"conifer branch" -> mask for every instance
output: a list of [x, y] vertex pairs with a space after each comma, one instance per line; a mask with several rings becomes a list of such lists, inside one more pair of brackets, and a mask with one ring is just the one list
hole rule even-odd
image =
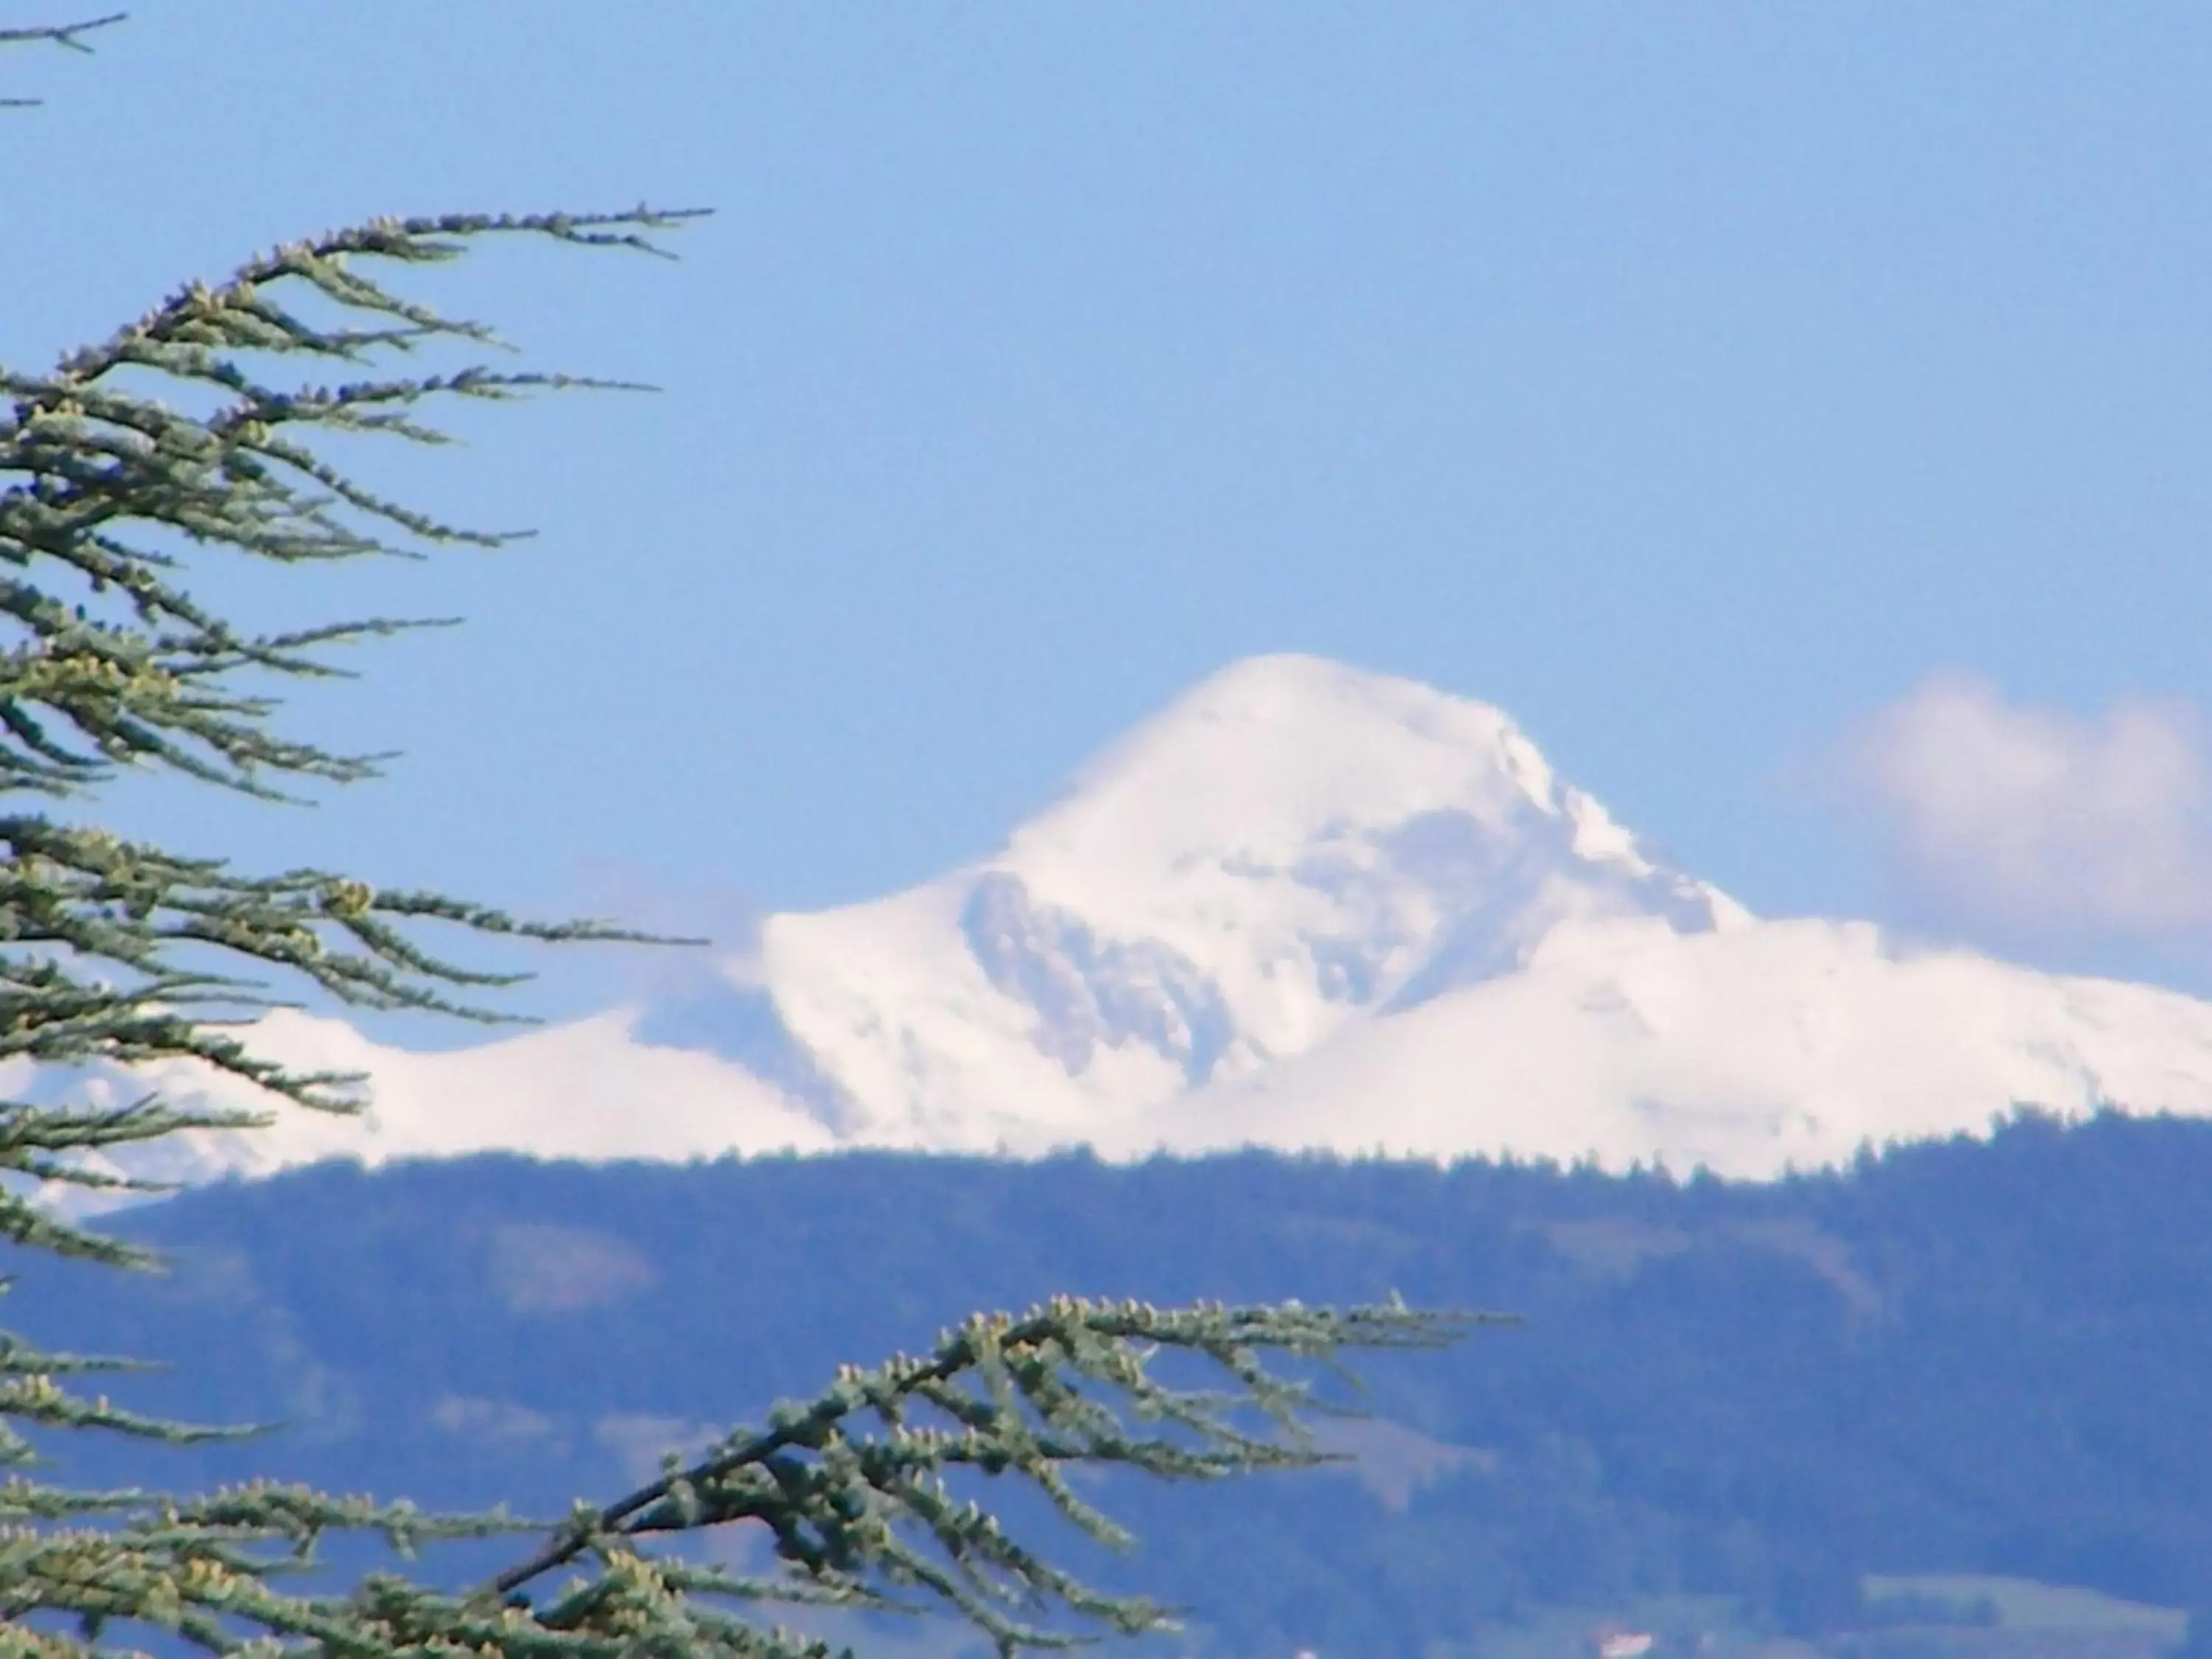
[[[779, 1407], [765, 1431], [739, 1431], [703, 1457], [601, 1509], [585, 1505], [527, 1560], [471, 1594], [447, 1594], [382, 1572], [343, 1595], [286, 1594], [279, 1580], [311, 1565], [325, 1536], [368, 1533], [406, 1559], [427, 1544], [543, 1528], [504, 1513], [428, 1516], [409, 1506], [261, 1481], [192, 1500], [146, 1492], [71, 1493], [16, 1478], [0, 1486], [0, 1620], [61, 1612], [83, 1620], [88, 1638], [52, 1650], [88, 1654], [107, 1622], [157, 1626], [211, 1653], [231, 1653], [256, 1632], [273, 1652], [343, 1654], [384, 1659], [441, 1651], [574, 1659], [653, 1653], [750, 1659], [834, 1659], [827, 1643], [757, 1622], [746, 1610], [774, 1604], [917, 1612], [938, 1604], [964, 1616], [1005, 1654], [1081, 1644], [1097, 1635], [1174, 1629], [1170, 1608], [1093, 1589], [1012, 1537], [991, 1513], [950, 1490], [945, 1476], [1014, 1474], [1049, 1494], [1065, 1516], [1103, 1543], [1126, 1544], [1125, 1534], [1066, 1488], [1067, 1467], [1123, 1467], [1164, 1479], [1204, 1479], [1336, 1461], [1314, 1445], [1301, 1414], [1345, 1412], [1261, 1363], [1264, 1350], [1330, 1364], [1343, 1348], [1439, 1346], [1488, 1317], [1414, 1312], [1400, 1303], [1340, 1312], [1297, 1306], [1167, 1308], [1059, 1297], [1022, 1316], [978, 1315], [946, 1334], [929, 1358], [897, 1357], [871, 1371], [848, 1367], [811, 1403]], [[755, 1577], [638, 1549], [647, 1534], [689, 1534], [743, 1519], [762, 1522], [775, 1539], [783, 1572]], [[1169, 1387], [1152, 1374], [1155, 1358], [1170, 1351], [1207, 1362], [1230, 1385], [1208, 1390]], [[25, 1353], [26, 1383], [42, 1402], [54, 1395], [39, 1364], [93, 1369], [111, 1362]], [[533, 1606], [521, 1589], [558, 1566], [591, 1566]], [[171, 1439], [197, 1431], [114, 1413], [109, 1426]]]
[[[340, 756], [270, 731], [276, 701], [229, 686], [241, 672], [319, 678], [346, 673], [322, 649], [453, 620], [369, 618], [257, 635], [201, 605], [179, 580], [179, 550], [196, 546], [289, 564], [375, 554], [416, 557], [436, 545], [500, 546], [514, 536], [456, 526], [371, 489], [319, 455], [317, 432], [374, 432], [422, 444], [444, 441], [415, 410], [441, 398], [506, 399], [540, 391], [630, 386], [599, 378], [486, 369], [277, 387], [247, 364], [290, 357], [362, 366], [439, 341], [497, 344], [484, 325], [449, 319], [381, 283], [367, 267], [447, 262], [482, 236], [503, 234], [659, 252], [650, 235], [696, 216], [641, 209], [610, 214], [466, 215], [380, 221], [276, 247], [216, 285], [189, 284], [142, 319], [35, 376], [1, 371], [0, 538], [1, 608], [26, 637], [0, 656], [0, 787], [67, 798], [97, 786], [118, 765], [158, 766], [261, 799], [291, 799], [267, 780], [285, 772], [343, 783], [375, 775], [385, 754]], [[358, 1112], [358, 1074], [296, 1072], [261, 1058], [225, 1027], [295, 1002], [270, 994], [266, 982], [204, 965], [225, 956], [294, 976], [353, 1006], [434, 1012], [483, 1024], [532, 1023], [449, 992], [506, 989], [530, 975], [474, 970], [421, 945], [410, 926], [426, 921], [530, 940], [688, 943], [586, 920], [547, 924], [429, 892], [385, 891], [337, 872], [301, 868], [263, 878], [95, 830], [20, 814], [0, 817], [0, 1058], [125, 1066], [185, 1059], [315, 1110]], [[83, 1160], [82, 1153], [193, 1130], [257, 1127], [260, 1113], [176, 1112], [149, 1101], [63, 1114], [0, 1102], [0, 1171], [85, 1186], [153, 1186]], [[0, 1234], [120, 1264], [136, 1259], [0, 1190]], [[51, 592], [45, 568], [120, 601], [102, 617]], [[283, 297], [292, 289], [315, 297], [337, 320], [309, 322]], [[154, 397], [149, 378], [200, 397], [198, 412]]]
[[[0, 47], [32, 44], [52, 45], [88, 55], [93, 50], [82, 38], [87, 33], [124, 21], [129, 14], [118, 12], [90, 19], [58, 25], [0, 27]], [[35, 99], [0, 98], [0, 108], [35, 107], [42, 101]]]
[[93, 50], [81, 39], [86, 33], [124, 21], [129, 14], [118, 11], [92, 19], [58, 25], [0, 27], [0, 46], [43, 41], [88, 54]]
[[[422, 409], [440, 399], [507, 400], [550, 390], [633, 387], [618, 380], [475, 367], [408, 376], [374, 372], [375, 361], [446, 343], [497, 346], [480, 324], [447, 319], [380, 283], [363, 266], [438, 263], [489, 234], [659, 252], [647, 235], [693, 216], [642, 210], [608, 215], [465, 216], [381, 222], [276, 248], [216, 287], [191, 284], [135, 323], [32, 375], [0, 367], [0, 614], [20, 635], [0, 655], [0, 791], [82, 796], [125, 766], [158, 767], [262, 799], [291, 799], [270, 781], [285, 774], [343, 783], [374, 775], [385, 755], [338, 755], [271, 731], [275, 699], [234, 685], [244, 673], [316, 678], [343, 674], [326, 648], [451, 620], [372, 618], [270, 633], [252, 631], [201, 604], [182, 582], [183, 552], [234, 553], [285, 566], [372, 555], [417, 557], [435, 546], [504, 546], [515, 534], [466, 529], [389, 498], [325, 458], [319, 434], [375, 434], [422, 445], [446, 441]], [[100, 830], [22, 813], [0, 816], [0, 1060], [125, 1068], [179, 1060], [250, 1083], [276, 1102], [341, 1114], [362, 1109], [356, 1073], [297, 1071], [262, 1057], [234, 1028], [262, 1012], [298, 1006], [229, 963], [297, 980], [354, 1006], [433, 1012], [483, 1023], [530, 1023], [453, 994], [507, 988], [529, 975], [475, 970], [417, 940], [422, 922], [543, 942], [679, 942], [590, 920], [543, 923], [436, 893], [386, 890], [340, 872], [306, 867], [261, 877]], [[77, 1493], [16, 1480], [0, 1490], [0, 1644], [27, 1640], [19, 1617], [38, 1608], [84, 1619], [86, 1643], [40, 1634], [42, 1650], [92, 1651], [102, 1620], [149, 1622], [224, 1652], [240, 1620], [277, 1636], [365, 1652], [357, 1613], [331, 1601], [283, 1595], [268, 1581], [325, 1532], [371, 1530], [404, 1553], [422, 1540], [516, 1530], [503, 1516], [425, 1518], [410, 1508], [263, 1486], [190, 1502], [142, 1493]], [[108, 1154], [196, 1132], [265, 1126], [268, 1111], [172, 1106], [157, 1092], [62, 1106], [0, 1098], [0, 1237], [123, 1268], [155, 1266], [150, 1253], [63, 1218], [21, 1189], [25, 1182], [149, 1191], [162, 1184], [107, 1164]], [[256, 1432], [147, 1418], [67, 1385], [108, 1362], [45, 1352], [0, 1332], [0, 1465], [31, 1461], [28, 1431], [95, 1429], [174, 1443]], [[292, 358], [344, 366], [346, 382], [277, 386], [248, 366]], [[295, 289], [338, 321], [310, 322], [284, 296]], [[40, 33], [66, 46], [98, 21]]]
[[[582, 1510], [536, 1553], [483, 1586], [479, 1601], [501, 1601], [580, 1555], [621, 1559], [639, 1537], [754, 1520], [768, 1528], [791, 1578], [718, 1586], [716, 1593], [773, 1601], [790, 1591], [858, 1606], [894, 1607], [898, 1589], [918, 1589], [978, 1626], [1003, 1651], [1069, 1645], [1079, 1638], [1038, 1620], [1056, 1610], [1123, 1634], [1170, 1626], [1171, 1615], [1152, 1601], [1098, 1592], [1010, 1536], [986, 1510], [957, 1501], [943, 1483], [948, 1472], [1016, 1475], [1037, 1487], [1066, 1521], [1103, 1544], [1127, 1546], [1127, 1534], [1066, 1485], [1068, 1466], [1123, 1466], [1164, 1479], [1201, 1479], [1328, 1462], [1298, 1419], [1301, 1411], [1321, 1409], [1307, 1385], [1277, 1376], [1256, 1358], [1266, 1348], [1328, 1362], [1344, 1347], [1425, 1347], [1455, 1340], [1481, 1317], [1413, 1312], [1401, 1304], [1340, 1311], [1297, 1307], [1166, 1309], [1060, 1297], [1021, 1315], [978, 1315], [945, 1334], [928, 1358], [896, 1358], [871, 1371], [848, 1367], [811, 1403], [779, 1407], [766, 1431], [739, 1431], [707, 1455], [596, 1510]], [[1235, 1387], [1213, 1392], [1170, 1389], [1152, 1375], [1151, 1357], [1168, 1349], [1211, 1362]], [[1288, 1438], [1237, 1427], [1237, 1416], [1256, 1412]], [[872, 1416], [885, 1432], [860, 1431], [860, 1416]]]
[[[480, 365], [441, 374], [276, 386], [257, 376], [246, 359], [303, 357], [354, 367], [441, 342], [497, 346], [491, 330], [405, 299], [362, 268], [366, 264], [426, 264], [457, 258], [472, 239], [506, 234], [664, 253], [651, 235], [699, 216], [642, 208], [611, 214], [461, 215], [383, 220], [277, 246], [214, 287], [193, 283], [104, 342], [66, 354], [44, 374], [0, 371], [0, 562], [27, 574], [0, 579], [0, 608], [28, 637], [0, 658], [0, 786], [68, 796], [99, 781], [118, 764], [155, 763], [252, 795], [286, 799], [261, 775], [290, 773], [343, 783], [375, 775], [382, 755], [336, 756], [267, 731], [271, 699], [195, 690], [213, 675], [252, 667], [286, 678], [325, 678], [345, 672], [312, 649], [451, 620], [374, 618], [276, 635], [249, 635], [206, 609], [174, 578], [176, 543], [293, 564], [376, 556], [419, 558], [435, 545], [503, 546], [520, 534], [465, 527], [393, 501], [324, 459], [311, 442], [316, 432], [374, 434], [434, 446], [447, 436], [417, 410], [444, 399], [505, 401], [544, 391], [650, 389], [603, 377], [501, 371]], [[93, 600], [115, 594], [115, 614], [99, 617], [52, 593], [27, 573], [55, 564]], [[284, 301], [295, 289], [367, 324], [311, 324]], [[215, 406], [194, 414], [140, 389], [146, 376]]]

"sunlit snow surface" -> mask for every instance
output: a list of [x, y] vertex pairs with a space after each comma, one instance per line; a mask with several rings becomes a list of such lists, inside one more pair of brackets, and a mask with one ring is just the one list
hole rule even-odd
[[[907, 893], [826, 913], [771, 917], [755, 954], [725, 964], [728, 996], [671, 1033], [653, 1008], [631, 1008], [452, 1054], [417, 1054], [376, 1046], [340, 1023], [288, 1013], [266, 1021], [264, 1047], [292, 1062], [369, 1071], [374, 1121], [321, 1121], [289, 1109], [267, 1132], [198, 1137], [164, 1171], [186, 1179], [351, 1154], [369, 1160], [506, 1148], [550, 1156], [668, 1158], [864, 1145], [1031, 1154], [1080, 1141], [1111, 1157], [1252, 1145], [1446, 1156], [1499, 1152], [1759, 1176], [1848, 1158], [1863, 1144], [1980, 1128], [2016, 1105], [2212, 1112], [2212, 1005], [2147, 988], [2041, 975], [1961, 952], [1895, 956], [1865, 923], [1756, 920], [1721, 892], [1656, 860], [1493, 708], [1310, 658], [1277, 655], [1239, 663], [1197, 687], [1085, 768], [1060, 802], [1016, 830], [1000, 855]], [[184, 1095], [207, 1085], [176, 1066], [149, 1078]]]

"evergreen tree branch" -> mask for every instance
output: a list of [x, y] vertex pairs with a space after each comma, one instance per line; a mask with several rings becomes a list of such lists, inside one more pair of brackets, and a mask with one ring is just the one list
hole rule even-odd
[[[344, 783], [374, 775], [385, 755], [337, 755], [270, 731], [275, 700], [228, 687], [244, 672], [314, 678], [345, 673], [322, 648], [453, 620], [379, 618], [254, 635], [199, 605], [177, 579], [178, 549], [198, 545], [287, 563], [373, 554], [418, 557], [428, 545], [503, 545], [513, 535], [464, 529], [387, 499], [324, 459], [312, 441], [318, 432], [379, 432], [423, 444], [444, 436], [412, 412], [427, 401], [628, 383], [483, 368], [278, 387], [248, 365], [302, 357], [357, 366], [439, 341], [496, 345], [490, 330], [405, 299], [363, 268], [447, 262], [483, 235], [506, 234], [661, 252], [649, 235], [695, 216], [642, 209], [606, 215], [461, 215], [376, 222], [273, 249], [217, 286], [193, 283], [102, 343], [66, 354], [43, 376], [0, 371], [0, 609], [27, 636], [0, 656], [0, 788], [70, 796], [97, 785], [118, 765], [156, 765], [264, 799], [290, 799], [266, 780], [284, 772]], [[359, 1111], [357, 1074], [296, 1072], [262, 1059], [223, 1027], [293, 1002], [269, 994], [266, 982], [203, 965], [225, 956], [296, 976], [351, 1006], [436, 1012], [483, 1024], [530, 1023], [449, 992], [505, 989], [530, 975], [477, 971], [423, 947], [410, 926], [425, 920], [532, 940], [684, 943], [591, 921], [541, 923], [433, 893], [385, 891], [335, 872], [304, 868], [260, 878], [141, 842], [21, 815], [0, 818], [0, 1059], [128, 1066], [181, 1058], [317, 1110]], [[67, 1116], [0, 1103], [0, 1170], [82, 1185], [150, 1186], [82, 1160], [83, 1152], [193, 1129], [256, 1127], [260, 1114], [183, 1113], [144, 1102]], [[18, 1240], [122, 1263], [134, 1259], [1, 1193], [0, 1230]], [[49, 568], [123, 603], [106, 617], [54, 595], [39, 578]], [[283, 297], [295, 288], [335, 313], [337, 321], [310, 322]], [[153, 396], [146, 377], [204, 397], [198, 411]]]
[[[1069, 1466], [1125, 1466], [1164, 1479], [1202, 1479], [1325, 1462], [1298, 1419], [1318, 1406], [1307, 1385], [1275, 1375], [1256, 1356], [1264, 1348], [1327, 1362], [1343, 1347], [1434, 1346], [1456, 1339], [1476, 1320], [1389, 1306], [1338, 1311], [1296, 1307], [1164, 1309], [1060, 1297], [1020, 1316], [979, 1315], [946, 1334], [928, 1358], [898, 1357], [870, 1371], [850, 1367], [810, 1404], [780, 1407], [765, 1431], [738, 1432], [705, 1455], [596, 1510], [582, 1510], [534, 1553], [483, 1586], [479, 1601], [501, 1601], [579, 1557], [626, 1560], [637, 1538], [751, 1520], [765, 1525], [793, 1578], [775, 1585], [720, 1586], [716, 1592], [774, 1600], [788, 1588], [857, 1606], [892, 1607], [897, 1589], [917, 1589], [982, 1630], [1003, 1650], [1066, 1645], [1079, 1638], [1038, 1620], [1055, 1610], [1124, 1634], [1169, 1626], [1169, 1613], [1147, 1601], [1100, 1593], [1011, 1537], [988, 1512], [957, 1500], [944, 1484], [950, 1472], [1017, 1475], [1042, 1492], [1063, 1517], [1100, 1542], [1124, 1547], [1127, 1534], [1067, 1486]], [[1209, 1362], [1236, 1386], [1213, 1392], [1170, 1389], [1153, 1376], [1149, 1362], [1158, 1351], [1179, 1351]], [[1238, 1428], [1237, 1416], [1255, 1412], [1289, 1437]], [[578, 1617], [596, 1601], [557, 1601], [547, 1619]], [[884, 1432], [862, 1431], [860, 1417], [872, 1416]]]
[[[271, 731], [275, 699], [234, 687], [239, 675], [340, 676], [325, 648], [451, 620], [371, 618], [270, 633], [248, 629], [198, 603], [180, 580], [180, 554], [194, 547], [291, 564], [368, 555], [418, 557], [435, 545], [501, 546], [515, 537], [453, 526], [368, 489], [320, 453], [320, 434], [376, 434], [423, 445], [445, 441], [421, 409], [437, 399], [502, 400], [569, 387], [635, 388], [603, 379], [471, 368], [412, 376], [359, 372], [343, 384], [277, 386], [248, 366], [302, 357], [355, 368], [441, 342], [496, 347], [489, 331], [405, 300], [360, 267], [447, 261], [489, 234], [659, 252], [646, 234], [690, 217], [643, 210], [611, 215], [468, 216], [379, 222], [275, 249], [218, 286], [190, 285], [136, 323], [33, 375], [0, 368], [0, 611], [21, 636], [0, 655], [0, 787], [64, 798], [92, 790], [120, 766], [158, 766], [263, 799], [289, 799], [269, 779], [287, 774], [343, 783], [374, 775], [385, 755], [337, 755]], [[506, 988], [529, 975], [471, 970], [414, 937], [422, 921], [535, 941], [681, 942], [592, 921], [540, 922], [435, 893], [386, 890], [337, 872], [303, 868], [261, 878], [96, 830], [19, 813], [0, 817], [0, 1060], [128, 1068], [179, 1060], [252, 1083], [273, 1098], [324, 1111], [360, 1111], [358, 1074], [298, 1071], [265, 1059], [230, 1028], [289, 1002], [228, 962], [296, 978], [351, 1006], [440, 1012], [483, 1023], [528, 1022], [453, 993]], [[80, 1494], [17, 1481], [0, 1498], [0, 1646], [24, 1637], [16, 1614], [38, 1608], [161, 1625], [219, 1651], [241, 1618], [279, 1633], [362, 1650], [352, 1613], [277, 1593], [263, 1581], [324, 1531], [368, 1528], [404, 1551], [421, 1539], [514, 1529], [495, 1516], [426, 1521], [410, 1509], [258, 1488], [211, 1505], [132, 1494]], [[160, 1187], [106, 1164], [106, 1154], [191, 1132], [265, 1126], [267, 1111], [177, 1108], [151, 1093], [63, 1107], [0, 1098], [0, 1176], [100, 1190]], [[246, 1432], [149, 1418], [69, 1389], [66, 1379], [106, 1363], [49, 1352], [0, 1332], [0, 1464], [30, 1460], [30, 1431], [95, 1429], [179, 1443]], [[0, 1233], [19, 1244], [127, 1268], [155, 1265], [149, 1253], [64, 1219], [11, 1183], [0, 1188]], [[293, 289], [339, 320], [310, 322], [283, 297]], [[79, 1644], [40, 1633], [41, 1647], [74, 1652]]]
[[0, 46], [43, 41], [88, 54], [93, 50], [81, 38], [88, 33], [124, 21], [129, 15], [122, 11], [91, 19], [58, 25], [0, 27]]
[[[604, 378], [466, 368], [450, 373], [277, 387], [256, 376], [246, 360], [303, 358], [353, 367], [442, 341], [496, 346], [491, 330], [407, 300], [362, 269], [364, 264], [429, 264], [457, 258], [473, 239], [508, 234], [665, 254], [651, 235], [698, 216], [642, 208], [613, 214], [457, 215], [380, 221], [278, 246], [214, 287], [193, 283], [104, 342], [66, 354], [46, 374], [0, 373], [0, 564], [58, 564], [93, 598], [118, 595], [121, 614], [100, 618], [23, 575], [0, 580], [0, 613], [13, 617], [28, 638], [0, 659], [0, 785], [67, 796], [100, 781], [116, 764], [156, 763], [252, 795], [286, 799], [261, 775], [288, 772], [343, 783], [375, 775], [380, 755], [339, 756], [268, 731], [272, 701], [195, 690], [210, 674], [249, 667], [299, 678], [344, 673], [311, 649], [451, 620], [374, 618], [275, 636], [246, 635], [204, 607], [170, 574], [178, 562], [164, 543], [216, 548], [283, 563], [381, 556], [419, 558], [433, 545], [504, 546], [520, 533], [467, 528], [397, 502], [330, 462], [313, 446], [317, 433], [379, 434], [422, 445], [447, 441], [417, 410], [447, 398], [502, 401], [546, 390], [650, 388]], [[367, 325], [313, 325], [283, 301], [293, 288]], [[140, 389], [148, 378], [215, 405], [196, 413]]]
[[[0, 27], [0, 47], [33, 44], [52, 45], [88, 55], [94, 49], [82, 39], [86, 33], [124, 21], [129, 14], [118, 12], [90, 19], [56, 25]], [[37, 107], [42, 100], [33, 99], [0, 98], [0, 108]]]

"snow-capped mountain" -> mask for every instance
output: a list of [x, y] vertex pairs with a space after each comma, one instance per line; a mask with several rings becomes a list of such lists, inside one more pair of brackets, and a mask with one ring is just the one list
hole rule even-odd
[[1121, 1141], [1141, 1124], [1177, 1122], [1193, 1093], [1243, 1082], [1453, 990], [1516, 971], [1561, 927], [1644, 919], [1686, 935], [1745, 925], [1748, 916], [1712, 888], [1656, 865], [1594, 800], [1558, 781], [1535, 748], [1496, 709], [1311, 659], [1275, 656], [1242, 663], [1204, 683], [1096, 760], [1059, 803], [1019, 828], [998, 857], [903, 895], [824, 914], [772, 917], [763, 930], [757, 975], [783, 1028], [818, 1070], [812, 1104], [841, 1133], [905, 1146], [1024, 1148], [1057, 1139]]
[[[173, 1155], [173, 1174], [264, 1169], [342, 1152], [380, 1159], [505, 1147], [556, 1156], [653, 1158], [865, 1145], [1027, 1154], [1080, 1142], [1113, 1157], [1252, 1144], [1442, 1156], [1500, 1152], [1760, 1176], [1850, 1157], [1863, 1143], [1980, 1127], [2017, 1104], [2212, 1112], [2212, 1005], [2148, 988], [2041, 975], [1963, 952], [1900, 955], [1865, 923], [1758, 920], [1714, 888], [1655, 859], [1493, 708], [1307, 657], [1241, 662], [1191, 690], [1097, 758], [995, 856], [905, 893], [824, 913], [771, 916], [754, 951], [721, 963], [715, 994], [683, 1006], [638, 1006], [454, 1054], [415, 1054], [379, 1047], [338, 1022], [285, 1013], [264, 1023], [264, 1047], [295, 1062], [368, 1071], [376, 1103], [371, 1123], [286, 1117], [258, 1135], [201, 1137]], [[207, 1084], [179, 1066], [153, 1080], [188, 1093]]]

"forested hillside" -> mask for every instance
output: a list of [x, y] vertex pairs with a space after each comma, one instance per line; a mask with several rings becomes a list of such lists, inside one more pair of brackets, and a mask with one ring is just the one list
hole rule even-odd
[[[1863, 1574], [2008, 1573], [2181, 1608], [2206, 1597], [2212, 1565], [2212, 1122], [2106, 1116], [2072, 1127], [2023, 1117], [1987, 1139], [1919, 1145], [1831, 1174], [1759, 1185], [1471, 1162], [1450, 1167], [1253, 1155], [1115, 1167], [1083, 1156], [1033, 1163], [877, 1155], [672, 1166], [542, 1165], [505, 1157], [364, 1172], [342, 1165], [204, 1191], [118, 1218], [175, 1255], [173, 1277], [135, 1281], [39, 1261], [12, 1291], [14, 1324], [53, 1343], [173, 1358], [175, 1372], [118, 1384], [125, 1400], [203, 1419], [288, 1418], [288, 1432], [250, 1445], [175, 1453], [178, 1485], [258, 1469], [456, 1506], [506, 1498], [550, 1515], [653, 1468], [659, 1454], [814, 1387], [838, 1364], [919, 1346], [972, 1306], [1020, 1304], [1060, 1289], [1153, 1299], [1409, 1300], [1521, 1315], [1445, 1353], [1393, 1356], [1370, 1369], [1376, 1420], [1343, 1431], [1362, 1460], [1346, 1471], [1279, 1477], [1271, 1492], [1106, 1491], [1143, 1536], [1145, 1583], [1192, 1606], [1200, 1645], [1235, 1654], [1462, 1652], [1484, 1626], [1558, 1605], [1601, 1612], [1669, 1593], [1732, 1595], [1752, 1626], [1820, 1635], [1864, 1624]], [[71, 1443], [72, 1474], [143, 1480]]]

